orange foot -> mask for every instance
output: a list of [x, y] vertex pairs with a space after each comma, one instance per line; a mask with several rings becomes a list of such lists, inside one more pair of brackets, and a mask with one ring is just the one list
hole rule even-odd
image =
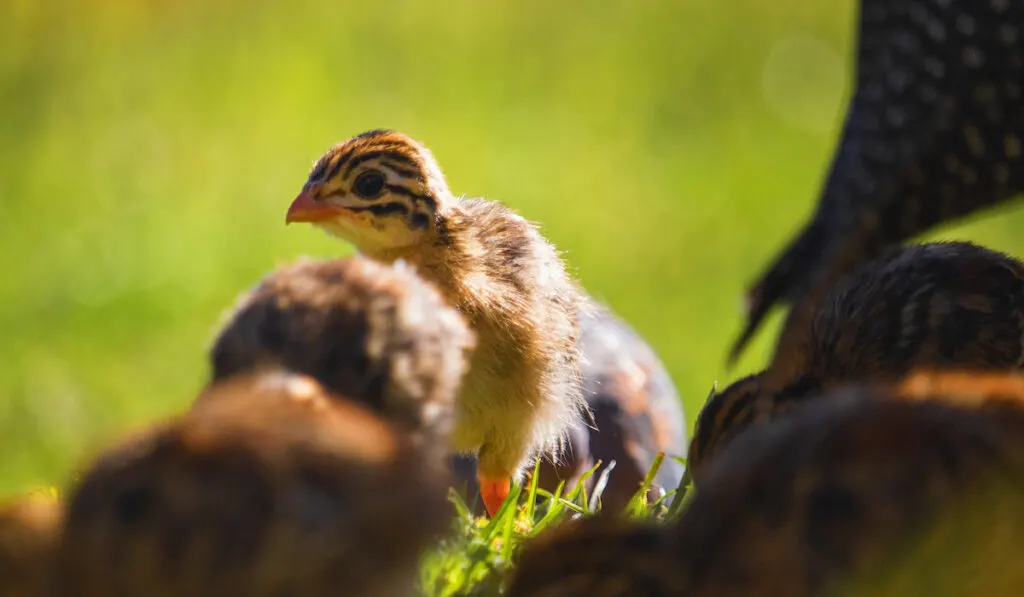
[[478, 477], [482, 500], [489, 515], [493, 517], [503, 503], [510, 491], [510, 477], [506, 476], [496, 479], [490, 478], [480, 475]]

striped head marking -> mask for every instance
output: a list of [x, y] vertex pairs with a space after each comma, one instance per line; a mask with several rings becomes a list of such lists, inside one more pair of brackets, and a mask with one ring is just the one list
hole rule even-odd
[[432, 234], [439, 205], [451, 196], [441, 171], [429, 150], [421, 144], [402, 133], [386, 130], [372, 130], [335, 145], [315, 163], [303, 188], [288, 210], [286, 223], [301, 222], [310, 223], [354, 244], [360, 250], [369, 254], [416, 245]]

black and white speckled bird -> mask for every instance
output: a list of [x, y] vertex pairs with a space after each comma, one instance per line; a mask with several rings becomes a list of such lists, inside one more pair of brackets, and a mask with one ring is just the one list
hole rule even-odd
[[1011, 199], [1024, 189], [1024, 3], [1019, 0], [860, 0], [855, 86], [837, 148], [813, 217], [747, 294], [748, 324], [731, 351], [730, 362], [736, 359], [774, 304], [812, 302], [847, 271], [885, 249], [946, 222]]

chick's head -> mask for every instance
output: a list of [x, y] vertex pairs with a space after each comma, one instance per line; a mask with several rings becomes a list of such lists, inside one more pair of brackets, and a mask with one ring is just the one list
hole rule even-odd
[[335, 145], [316, 162], [302, 190], [287, 212], [286, 223], [299, 222], [310, 223], [337, 237], [352, 243], [362, 252], [372, 255], [418, 245], [434, 238], [438, 231], [438, 215], [452, 198], [445, 179], [430, 150], [405, 134], [388, 130], [371, 130]]
[[755, 411], [755, 403], [762, 390], [761, 384], [762, 372], [739, 379], [720, 392], [713, 388], [697, 417], [687, 456], [687, 470], [691, 473], [702, 466], [711, 455], [738, 432], [738, 429], [753, 422]]

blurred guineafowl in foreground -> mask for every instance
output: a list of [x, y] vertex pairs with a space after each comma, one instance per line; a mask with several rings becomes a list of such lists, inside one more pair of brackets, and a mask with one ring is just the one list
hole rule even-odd
[[48, 581], [52, 580], [52, 557], [62, 515], [61, 504], [56, 498], [43, 491], [34, 491], [28, 494], [16, 497], [0, 505], [0, 597], [45, 597]]
[[876, 597], [1007, 597], [1024, 595], [1024, 569], [1019, 564], [1019, 548], [1024, 542], [1024, 379], [1007, 374], [923, 373], [892, 388], [845, 388], [795, 411], [793, 415], [749, 430], [736, 439], [710, 466], [695, 497], [677, 521], [664, 526], [598, 518], [562, 528], [525, 545], [508, 597], [671, 597], [849, 597], [865, 595]]
[[207, 397], [188, 413], [122, 441], [93, 462], [71, 492], [57, 556], [58, 597], [272, 597], [284, 595], [406, 597], [413, 590], [419, 553], [446, 528], [450, 513], [445, 498], [446, 479], [435, 472], [409, 437], [357, 402], [326, 394], [313, 379], [289, 373], [266, 373], [230, 380], [207, 388]]
[[[855, 86], [838, 146], [813, 217], [747, 294], [747, 324], [729, 356], [734, 361], [774, 304], [784, 300], [796, 307], [804, 300], [815, 302], [827, 287], [851, 268], [887, 248], [943, 223], [1017, 196], [1024, 183], [1024, 3], [1019, 0], [864, 0], [860, 3]], [[797, 334], [802, 326], [789, 326]]]

